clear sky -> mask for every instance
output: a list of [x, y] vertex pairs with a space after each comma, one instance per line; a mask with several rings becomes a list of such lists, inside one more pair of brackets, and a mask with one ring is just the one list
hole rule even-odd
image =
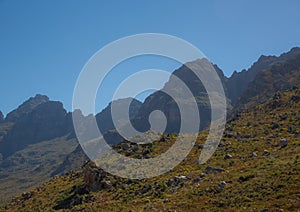
[[[0, 71], [1, 75], [0, 90], [0, 110], [5, 114], [13, 109], [29, 97], [39, 93], [48, 95], [51, 99], [62, 101], [67, 109], [71, 109], [72, 94], [77, 77], [87, 60], [99, 49], [110, 42], [125, 36], [144, 32], [166, 33], [185, 39], [201, 49], [210, 60], [215, 63], [229, 76], [235, 70], [239, 71], [250, 66], [261, 54], [268, 55], [277, 55], [290, 49], [295, 46], [300, 46], [300, 1], [296, 0], [238, 0], [234, 1], [226, 0], [150, 0], [93, 0], [25, 0], [0, 0]], [[161, 62], [161, 68], [173, 70], [177, 64], [164, 65]], [[107, 104], [108, 99], [104, 98], [99, 100], [99, 109]], [[154, 68], [150, 66], [156, 61], [150, 59], [148, 63], [144, 63], [141, 67]], [[132, 66], [124, 66], [123, 70], [128, 71]]]

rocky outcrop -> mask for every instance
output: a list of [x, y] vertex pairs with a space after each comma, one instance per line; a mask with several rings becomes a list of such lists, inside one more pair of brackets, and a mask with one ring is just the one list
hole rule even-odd
[[[117, 122], [118, 126], [122, 126], [123, 125], [128, 124], [126, 120], [127, 119], [121, 119], [115, 120], [113, 121], [111, 113], [112, 111], [111, 109], [112, 103], [116, 113], [115, 115], [118, 117], [123, 114], [129, 114], [129, 119], [132, 120], [137, 115], [140, 108], [142, 104], [141, 102], [133, 98], [126, 98], [122, 99], [114, 100], [113, 102], [109, 103], [109, 105], [99, 113], [96, 116], [96, 120], [99, 128], [102, 134], [106, 133], [110, 130], [114, 130], [115, 128], [114, 121]], [[128, 105], [126, 104], [130, 104], [129, 111], [126, 111], [126, 107], [123, 105]]]
[[298, 47], [294, 47], [296, 48], [292, 48], [289, 52], [281, 54], [279, 57], [273, 56], [266, 56], [262, 55], [248, 70], [242, 70], [241, 72], [237, 72], [235, 71], [231, 76], [226, 83], [227, 90], [228, 94], [228, 97], [231, 101], [232, 105], [236, 104], [240, 96], [245, 92], [248, 87], [249, 83], [252, 82], [261, 71], [269, 69], [274, 65], [278, 63], [283, 63], [289, 60], [294, 58], [298, 55], [300, 54], [300, 48]]
[[21, 118], [25, 115], [29, 113], [34, 109], [41, 104], [45, 103], [49, 101], [49, 99], [47, 96], [39, 94], [38, 94], [34, 97], [32, 97], [30, 98], [22, 104], [16, 109], [9, 113], [7, 115], [5, 119], [6, 122], [15, 122]]
[[69, 171], [78, 169], [79, 168], [89, 159], [84, 152], [80, 145], [78, 145], [75, 150], [68, 155], [65, 159], [64, 162], [52, 173], [53, 177], [54, 175], [63, 174]]
[[[67, 112], [63, 107], [62, 103], [58, 102], [50, 101], [37, 105], [32, 111], [26, 110], [28, 112], [14, 114], [22, 114], [22, 116], [12, 116], [14, 117], [18, 117], [18, 119], [8, 119], [11, 120], [15, 120], [15, 123], [11, 130], [5, 136], [0, 144], [0, 149], [3, 156], [6, 157], [10, 155], [16, 151], [24, 148], [28, 145], [62, 136], [68, 133], [69, 126], [67, 120]], [[28, 108], [29, 106], [19, 107], [23, 111], [24, 107]], [[27, 105], [28, 101], [27, 102], [25, 105]]]
[[[133, 120], [133, 125], [140, 131], [148, 131], [150, 128], [150, 124], [148, 120], [150, 115], [152, 111], [157, 110], [162, 111], [165, 115], [167, 120], [166, 121], [167, 124], [165, 132], [179, 132], [181, 120], [180, 112], [178, 107], [178, 103], [181, 102], [187, 108], [191, 107], [191, 99], [186, 95], [185, 88], [178, 83], [177, 78], [179, 78], [189, 89], [195, 98], [198, 106], [201, 119], [201, 122], [199, 128], [200, 130], [207, 126], [210, 122], [211, 116], [211, 109], [209, 99], [205, 88], [201, 80], [192, 72], [195, 71], [202, 73], [206, 73], [211, 70], [212, 65], [208, 60], [204, 59], [199, 59], [188, 63], [182, 66], [178, 69], [174, 71], [169, 80], [162, 89], [154, 93], [147, 97], [142, 106], [136, 119]], [[226, 78], [221, 70], [216, 66], [214, 66], [215, 69], [220, 78], [223, 85], [226, 93], [226, 88], [225, 83], [227, 79]], [[175, 101], [169, 94], [165, 94], [171, 92], [177, 97]], [[193, 71], [189, 68], [190, 66], [193, 70]]]
[[[276, 92], [280, 91], [284, 91], [290, 89], [294, 87], [300, 87], [300, 51], [299, 54], [294, 56], [293, 58], [281, 63], [277, 63], [270, 67], [269, 69], [260, 71], [252, 82], [248, 86], [237, 102], [233, 111], [233, 112], [237, 112], [254, 106], [265, 102], [269, 99], [273, 97]], [[273, 104], [276, 108], [280, 102], [277, 102], [277, 105]]]
[[1, 124], [4, 120], [4, 116], [2, 112], [0, 110], [0, 122]]

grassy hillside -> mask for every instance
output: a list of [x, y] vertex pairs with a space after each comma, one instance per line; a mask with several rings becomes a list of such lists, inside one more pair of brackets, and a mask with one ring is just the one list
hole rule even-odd
[[12, 155], [1, 162], [0, 171], [0, 201], [2, 202], [8, 199], [14, 195], [33, 188], [42, 183], [52, 178], [60, 164], [62, 164], [66, 156], [70, 154], [74, 150], [77, 145], [77, 141], [74, 139], [67, 139], [67, 136], [41, 142], [27, 146], [25, 149], [18, 151]]
[[[33, 190], [13, 199], [10, 203], [2, 206], [1, 211], [44, 211], [61, 210], [96, 211], [259, 211], [265, 209], [273, 211], [300, 211], [300, 205], [300, 89], [294, 89], [281, 93], [276, 93], [267, 103], [259, 105], [240, 114], [228, 121], [224, 135], [218, 148], [213, 157], [205, 165], [198, 165], [198, 158], [203, 146], [206, 136], [205, 132], [201, 133], [194, 148], [186, 159], [173, 170], [161, 176], [155, 178], [143, 180], [131, 180], [119, 178], [106, 173], [94, 167], [92, 163], [88, 163], [78, 170], [69, 172], [64, 176], [56, 177]], [[151, 144], [140, 146], [133, 146], [121, 144], [116, 147], [121, 153], [132, 157], [151, 157], [167, 149], [173, 142], [177, 135], [167, 135], [161, 139]]]

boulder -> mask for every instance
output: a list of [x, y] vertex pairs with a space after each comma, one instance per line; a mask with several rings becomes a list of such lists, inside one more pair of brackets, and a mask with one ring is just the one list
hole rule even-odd
[[130, 148], [130, 144], [128, 143], [121, 143], [120, 145], [123, 150], [128, 150]]
[[287, 139], [283, 138], [281, 138], [280, 141], [280, 147], [283, 148], [287, 146], [288, 144], [288, 143]]
[[184, 181], [188, 181], [189, 180], [186, 176], [182, 175], [183, 176], [176, 176], [175, 175], [174, 180]]
[[250, 152], [250, 157], [257, 157], [257, 153], [256, 152], [252, 152], [251, 154]]
[[275, 122], [272, 122], [271, 129], [273, 130], [279, 128], [279, 124]]
[[222, 181], [218, 183], [218, 185], [217, 189], [219, 192], [223, 190], [226, 186], [226, 182], [224, 181]]
[[89, 163], [85, 165], [84, 170], [84, 180], [85, 186], [84, 186], [87, 191], [96, 191], [104, 189], [110, 186], [111, 183], [109, 181], [105, 180], [106, 174], [103, 170], [98, 168], [93, 162], [89, 162]]
[[214, 167], [210, 166], [206, 167], [205, 171], [207, 174], [216, 173], [224, 172], [225, 170], [221, 168]]
[[230, 138], [232, 138], [234, 136], [233, 132], [232, 132], [228, 130], [227, 129], [224, 133], [225, 137]]
[[194, 179], [193, 179], [192, 183], [197, 183], [201, 181], [202, 181], [205, 176], [205, 173], [201, 173], [201, 174]]
[[226, 154], [224, 158], [225, 159], [231, 159], [233, 156], [229, 154]]

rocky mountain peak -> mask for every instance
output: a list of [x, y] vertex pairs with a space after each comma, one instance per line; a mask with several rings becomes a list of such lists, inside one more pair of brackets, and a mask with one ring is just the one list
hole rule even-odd
[[3, 122], [4, 118], [3, 114], [0, 110], [0, 123]]
[[256, 62], [254, 62], [250, 68], [246, 70], [242, 70], [241, 72], [234, 72], [230, 78], [228, 79], [227, 86], [228, 96], [234, 106], [237, 102], [239, 97], [244, 93], [250, 82], [252, 82], [255, 78], [258, 73], [264, 70], [270, 69], [273, 65], [280, 63], [284, 63], [288, 60], [292, 59], [300, 55], [300, 48], [298, 47], [294, 47], [289, 51], [280, 55], [281, 56], [269, 56], [261, 55]]
[[[125, 114], [129, 112], [129, 118], [132, 119], [137, 115], [140, 108], [142, 104], [141, 102], [133, 98], [122, 98], [124, 99], [120, 99], [112, 101], [108, 106], [95, 116], [99, 127], [102, 133], [104, 133], [108, 131], [108, 130], [112, 130], [115, 129], [111, 114], [111, 107], [113, 103], [115, 110], [116, 108], [116, 112], [121, 114]], [[119, 123], [117, 124], [122, 125], [127, 124], [126, 120], [120, 119], [116, 121]], [[124, 111], [127, 109], [123, 106], [128, 104], [129, 102], [130, 104], [129, 111]]]
[[23, 116], [29, 113], [38, 106], [41, 105], [41, 104], [49, 101], [49, 99], [47, 96], [39, 94], [38, 94], [34, 97], [32, 97], [30, 98], [19, 106], [18, 108], [9, 113], [5, 119], [5, 121], [10, 122], [14, 122], [21, 118]]
[[[67, 134], [70, 128], [68, 125], [71, 123], [67, 122], [67, 113], [63, 106], [61, 102], [54, 101], [50, 101], [42, 103], [39, 102], [40, 104], [30, 111], [30, 107], [25, 104], [36, 103], [34, 99], [30, 100], [34, 102], [27, 101], [21, 109], [21, 116], [17, 112], [18, 118], [15, 122], [13, 126], [5, 136], [0, 144], [0, 153], [2, 153], [3, 157], [7, 157], [17, 151], [23, 149], [29, 145], [37, 143], [43, 141], [52, 139]], [[43, 97], [40, 99], [46, 100], [47, 98]], [[37, 97], [40, 98], [41, 96]]]

